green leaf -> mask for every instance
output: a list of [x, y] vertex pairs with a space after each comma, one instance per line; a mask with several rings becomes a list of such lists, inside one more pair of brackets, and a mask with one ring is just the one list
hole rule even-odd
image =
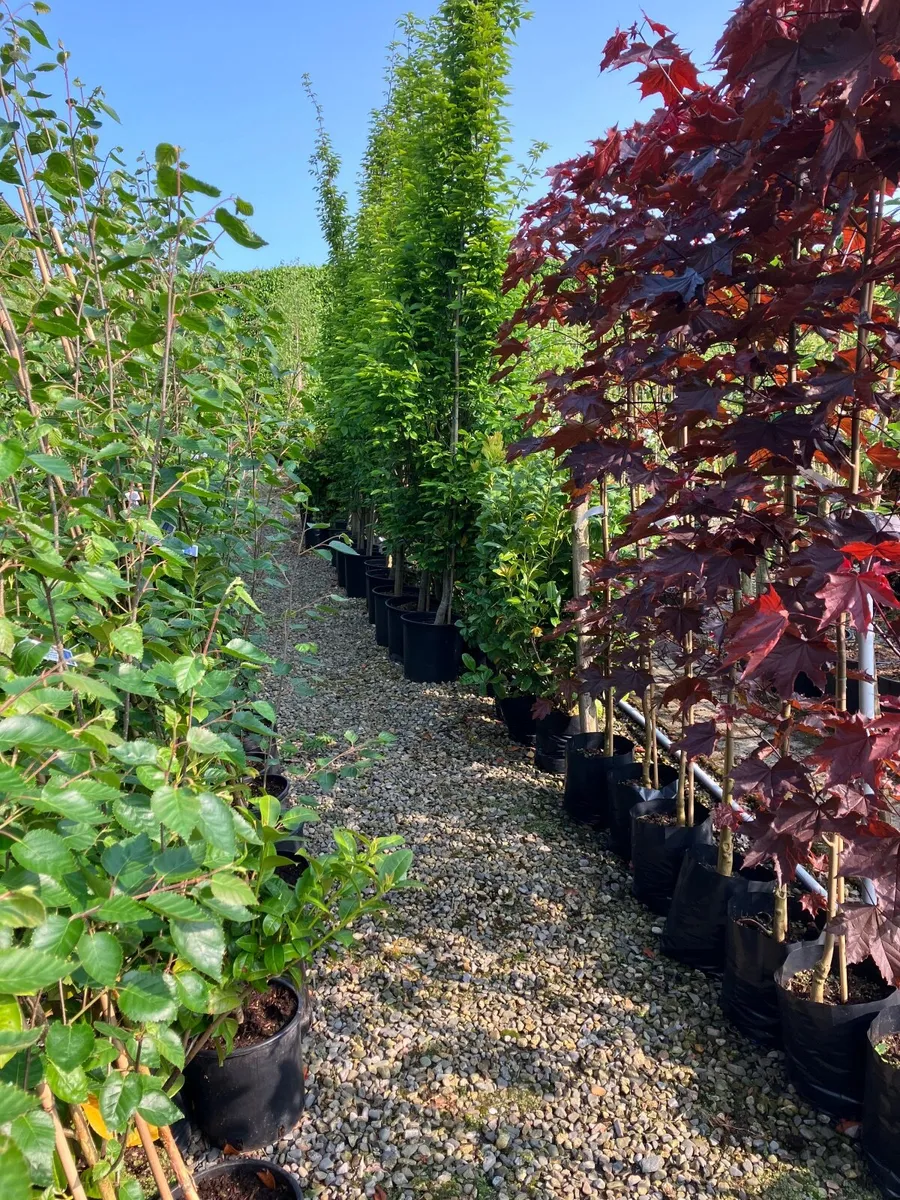
[[97, 983], [105, 987], [111, 987], [116, 984], [123, 964], [123, 950], [115, 936], [104, 931], [82, 935], [77, 944], [77, 953], [82, 966], [89, 976]]
[[174, 166], [178, 161], [178, 152], [173, 145], [166, 143], [159, 143], [156, 148], [155, 153], [155, 162], [157, 166]]
[[5, 1124], [36, 1107], [37, 1099], [33, 1094], [23, 1091], [11, 1083], [0, 1081], [0, 1126]]
[[32, 995], [56, 983], [69, 973], [70, 967], [64, 960], [47, 952], [30, 948], [18, 947], [0, 950], [0, 994], [25, 995]]
[[111, 686], [132, 694], [146, 696], [152, 698], [158, 698], [158, 693], [153, 683], [148, 680], [144, 671], [140, 667], [133, 663], [122, 662], [115, 665], [107, 674], [106, 678]]
[[204, 919], [205, 915], [202, 908], [192, 900], [176, 892], [161, 892], [155, 895], [148, 897], [145, 901], [146, 906], [154, 912], [169, 918], [191, 921]]
[[53, 1182], [53, 1167], [55, 1147], [55, 1132], [52, 1117], [42, 1110], [38, 1109], [18, 1117], [11, 1125], [10, 1134], [13, 1141], [24, 1156], [31, 1174], [33, 1183], [40, 1188], [50, 1187]]
[[168, 829], [187, 839], [196, 827], [200, 813], [200, 804], [199, 797], [188, 791], [165, 785], [156, 789], [151, 796], [151, 808], [158, 821]]
[[34, 1045], [40, 1038], [43, 1030], [39, 1027], [25, 1030], [0, 1030], [0, 1069], [4, 1066], [15, 1054]]
[[188, 730], [186, 740], [190, 749], [196, 753], [206, 756], [229, 756], [232, 752], [232, 748], [225, 739], [202, 726], [194, 726]]
[[170, 921], [170, 934], [180, 957], [217, 982], [221, 978], [222, 962], [225, 950], [225, 941], [223, 931], [219, 924], [211, 920], [185, 922], [179, 921]]
[[137, 320], [132, 323], [127, 332], [126, 339], [129, 346], [136, 349], [151, 347], [165, 338], [165, 327], [160, 323], [143, 320]]
[[120, 627], [111, 634], [110, 640], [113, 646], [123, 654], [139, 659], [143, 659], [143, 636], [141, 626], [135, 622]]
[[200, 793], [199, 802], [200, 808], [197, 826], [201, 835], [210, 846], [231, 858], [235, 853], [235, 817], [229, 806], [219, 797], [211, 793]]
[[210, 985], [200, 976], [193, 972], [187, 971], [175, 973], [175, 980], [179, 1002], [190, 1012], [201, 1014], [208, 1014], [210, 1001]]
[[4, 481], [16, 472], [25, 459], [25, 449], [21, 444], [13, 439], [4, 439], [0, 444], [0, 482]]
[[353, 547], [342, 541], [338, 540], [334, 540], [328, 543], [329, 548], [344, 554], [354, 556], [358, 556], [357, 552]]
[[82, 1104], [89, 1098], [91, 1087], [83, 1066], [77, 1066], [69, 1070], [63, 1070], [50, 1060], [44, 1063], [45, 1077], [51, 1090], [56, 1097], [68, 1103]]
[[69, 919], [61, 914], [51, 913], [42, 925], [35, 930], [30, 942], [33, 949], [45, 951], [64, 959], [75, 949], [84, 927], [84, 922], [76, 919]]
[[94, 1050], [94, 1036], [91, 1026], [84, 1022], [67, 1025], [55, 1022], [48, 1027], [45, 1045], [47, 1056], [57, 1066], [63, 1070], [71, 1070], [87, 1061]]
[[175, 983], [170, 975], [148, 970], [132, 970], [125, 973], [119, 993], [119, 1006], [126, 1017], [140, 1023], [152, 1021], [165, 1022], [173, 1020], [177, 1013], [176, 992]]
[[104, 902], [96, 915], [100, 920], [114, 924], [129, 924], [146, 919], [148, 913], [146, 907], [142, 904], [125, 895], [117, 895]]
[[213, 895], [218, 899], [229, 905], [238, 905], [253, 906], [257, 904], [257, 899], [249, 885], [241, 878], [235, 875], [223, 872], [215, 874], [210, 881], [210, 889]]
[[38, 874], [45, 874], [58, 881], [77, 870], [75, 859], [62, 838], [57, 834], [45, 829], [37, 828], [29, 831], [21, 841], [12, 844], [11, 854], [21, 866]]
[[0, 928], [14, 929], [19, 928], [34, 928], [41, 925], [46, 917], [46, 910], [42, 901], [35, 895], [28, 891], [17, 891], [0, 899]]
[[274, 660], [251, 642], [241, 638], [235, 638], [230, 640], [223, 649], [224, 652], [237, 658], [261, 665], [272, 664]]
[[9, 1135], [0, 1134], [0, 1178], [3, 1182], [3, 1200], [31, 1200], [32, 1191], [27, 1159], [18, 1146]]
[[98, 1103], [101, 1115], [108, 1128], [113, 1131], [123, 1131], [142, 1100], [143, 1088], [140, 1075], [134, 1073], [124, 1074], [118, 1071], [112, 1071], [108, 1077], [98, 1096]]
[[74, 482], [74, 476], [71, 465], [59, 456], [40, 453], [27, 455], [29, 463], [50, 475], [57, 477], [69, 482]]
[[0, 720], [0, 751], [15, 747], [30, 753], [36, 753], [46, 751], [58, 751], [75, 752], [83, 750], [81, 744], [60, 728], [41, 718], [33, 716], [17, 716]]
[[193, 689], [203, 678], [205, 673], [202, 658], [195, 656], [186, 656], [176, 659], [171, 665], [172, 672], [178, 691], [183, 694]]
[[239, 197], [235, 198], [235, 207], [238, 213], [242, 216], [249, 217], [254, 215], [254, 208], [251, 203]]
[[126, 765], [130, 766], [147, 765], [156, 766], [159, 751], [159, 747], [153, 743], [142, 739], [137, 739], [114, 748], [111, 752], [114, 758]]
[[185, 1062], [185, 1052], [182, 1039], [172, 1027], [161, 1026], [154, 1031], [153, 1036], [160, 1055], [177, 1068], [182, 1069]]
[[143, 1098], [136, 1108], [140, 1115], [151, 1124], [158, 1126], [169, 1125], [182, 1118], [183, 1114], [161, 1089], [146, 1089], [146, 1080]]
[[218, 223], [238, 245], [251, 249], [258, 249], [268, 244], [251, 230], [244, 220], [224, 208], [218, 208], [215, 213], [215, 218]]

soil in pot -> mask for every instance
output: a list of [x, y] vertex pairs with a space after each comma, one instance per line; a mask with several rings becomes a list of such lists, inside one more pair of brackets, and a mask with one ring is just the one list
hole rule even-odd
[[862, 1145], [870, 1169], [886, 1200], [900, 1200], [900, 1005], [884, 1010], [874, 1019], [867, 1032], [867, 1054], [862, 1135]]
[[233, 1051], [220, 1064], [215, 1047], [204, 1048], [185, 1068], [185, 1091], [194, 1123], [211, 1143], [220, 1147], [229, 1144], [238, 1149], [251, 1149], [274, 1142], [297, 1124], [304, 1109], [304, 1087], [301, 1048], [304, 1021], [300, 991], [287, 979], [275, 979], [265, 996], [247, 1001], [244, 1025], [239, 1029]]
[[792, 1083], [808, 1102], [837, 1118], [857, 1118], [862, 1114], [867, 1032], [875, 1017], [884, 1010], [895, 1007], [900, 999], [900, 993], [887, 987], [871, 960], [849, 967], [850, 1003], [841, 1004], [835, 959], [835, 976], [826, 983], [826, 1002], [818, 1003], [808, 998], [811, 975], [824, 949], [819, 942], [808, 942], [791, 948], [775, 976], [787, 1070]]
[[743, 869], [741, 855], [735, 855], [733, 873], [728, 877], [717, 872], [718, 847], [707, 844], [696, 844], [689, 847], [684, 856], [660, 944], [661, 952], [668, 957], [709, 974], [719, 974], [724, 970], [728, 904], [732, 897], [750, 892], [772, 892], [775, 886], [774, 872], [768, 867]]
[[461, 669], [463, 643], [459, 629], [454, 625], [434, 625], [434, 612], [402, 612], [401, 617], [403, 641], [404, 677], [412, 681], [426, 683], [438, 683], [449, 682], [458, 678]]
[[535, 746], [536, 728], [537, 723], [531, 712], [537, 697], [531, 695], [505, 697], [497, 700], [500, 716], [506, 726], [510, 739], [520, 745]]
[[637, 804], [648, 800], [673, 798], [677, 789], [678, 773], [674, 768], [664, 765], [658, 767], [659, 788], [641, 784], [642, 768], [641, 764], [632, 764], [621, 772], [612, 791], [609, 808], [609, 842], [611, 850], [627, 861], [631, 862], [631, 809]]
[[655, 913], [665, 916], [668, 911], [677, 882], [683, 858], [691, 844], [712, 844], [712, 829], [709, 811], [695, 802], [695, 823], [693, 827], [677, 825], [675, 799], [660, 799], [643, 801], [631, 809], [631, 849], [633, 876], [632, 894]]
[[[214, 1166], [196, 1173], [194, 1178], [200, 1200], [302, 1200], [302, 1194], [297, 1180], [288, 1172], [273, 1162], [262, 1160], [243, 1160]], [[173, 1200], [183, 1200], [183, 1194], [180, 1188], [172, 1188]]]
[[607, 756], [605, 733], [576, 733], [569, 739], [566, 750], [566, 774], [563, 807], [569, 817], [579, 823], [592, 825], [597, 828], [606, 828], [610, 821], [611, 798], [617, 784], [634, 760], [634, 743], [625, 737], [615, 736], [613, 740], [613, 755]]
[[534, 765], [538, 771], [554, 774], [564, 774], [566, 770], [566, 749], [569, 739], [579, 732], [579, 718], [560, 710], [555, 710], [537, 721], [535, 731], [535, 746]]
[[287, 777], [269, 770], [265, 774], [258, 776], [251, 781], [251, 792], [257, 796], [264, 794], [271, 796], [283, 803], [288, 800], [290, 793], [290, 782]]
[[243, 1007], [243, 1021], [237, 1031], [234, 1041], [234, 1048], [238, 1049], [247, 1046], [254, 1046], [272, 1037], [287, 1025], [298, 1010], [299, 998], [291, 989], [278, 983], [273, 983], [265, 994], [254, 993]]

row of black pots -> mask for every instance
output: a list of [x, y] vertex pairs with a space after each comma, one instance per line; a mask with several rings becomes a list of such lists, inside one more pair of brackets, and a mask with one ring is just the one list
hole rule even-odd
[[[659, 948], [668, 957], [722, 979], [721, 1007], [733, 1025], [760, 1045], [783, 1046], [789, 1078], [806, 1101], [836, 1118], [863, 1118], [863, 1145], [872, 1170], [888, 1200], [900, 1200], [900, 1069], [889, 1065], [875, 1049], [887, 1035], [900, 1031], [900, 990], [873, 1001], [844, 1004], [817, 1003], [789, 986], [795, 974], [815, 968], [823, 949], [816, 925], [808, 922], [804, 940], [778, 944], [770, 934], [774, 912], [774, 876], [767, 868], [746, 869], [737, 854], [731, 876], [719, 875], [709, 812], [697, 805], [694, 827], [680, 827], [667, 820], [674, 814], [677, 771], [660, 767], [660, 791], [640, 787], [637, 766], [626, 766], [618, 771], [609, 812], [610, 846], [632, 862], [634, 895], [666, 919]], [[803, 924], [800, 902], [792, 899], [787, 910], [791, 925]], [[602, 825], [606, 785], [591, 815], [593, 824]], [[868, 962], [854, 969], [877, 980], [875, 966]], [[626, 813], [630, 826], [630, 845], [624, 830]], [[583, 763], [576, 764], [576, 778], [583, 770]]]

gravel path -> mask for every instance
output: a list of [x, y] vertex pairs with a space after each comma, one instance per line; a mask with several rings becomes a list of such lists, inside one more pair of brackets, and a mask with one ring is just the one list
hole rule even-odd
[[[585, 1196], [764, 1197], [768, 1200], [864, 1200], [872, 1196], [854, 1141], [800, 1102], [785, 1082], [779, 1053], [764, 1055], [728, 1028], [717, 1007], [717, 985], [657, 955], [659, 923], [630, 897], [628, 874], [596, 838], [565, 822], [559, 781], [533, 772], [527, 751], [511, 745], [487, 702], [452, 687], [409, 684], [374, 641], [362, 601], [352, 601], [297, 636], [318, 643], [321, 668], [312, 696], [289, 699], [281, 718], [283, 732], [397, 734], [385, 761], [361, 778], [345, 782], [321, 803], [324, 827], [344, 824], [368, 834], [402, 833], [415, 853], [414, 871], [426, 889], [401, 893], [387, 922], [363, 932], [358, 951], [318, 970], [314, 1030], [308, 1045], [308, 1112], [299, 1130], [272, 1149], [299, 1174], [307, 1195], [321, 1198], [567, 1200]], [[300, 608], [334, 588], [328, 564], [313, 555], [292, 564], [293, 606]], [[277, 593], [269, 616], [274, 627], [286, 598]]]

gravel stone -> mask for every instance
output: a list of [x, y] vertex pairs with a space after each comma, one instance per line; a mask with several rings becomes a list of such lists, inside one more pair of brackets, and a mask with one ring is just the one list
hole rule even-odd
[[[282, 686], [278, 736], [395, 733], [397, 740], [380, 764], [320, 797], [321, 824], [307, 829], [314, 852], [328, 848], [330, 828], [344, 825], [370, 836], [401, 834], [415, 854], [414, 873], [425, 888], [398, 893], [386, 919], [358, 927], [356, 950], [315, 969], [313, 1029], [305, 1044], [309, 1106], [300, 1125], [277, 1144], [310, 1196], [323, 1200], [423, 1200], [624, 1197], [630, 1192], [656, 1200], [697, 1197], [873, 1200], [857, 1146], [803, 1103], [787, 1083], [779, 1052], [763, 1053], [721, 1022], [717, 983], [657, 955], [659, 921], [631, 898], [628, 872], [604, 847], [604, 838], [568, 823], [561, 810], [561, 781], [533, 771], [531, 752], [510, 742], [489, 700], [467, 694], [456, 686], [409, 683], [376, 644], [363, 601], [339, 602], [296, 634], [281, 613], [301, 613], [336, 590], [328, 564], [313, 554], [284, 561], [286, 587], [272, 594], [266, 615], [270, 652], [291, 663], [304, 695]], [[312, 668], [289, 648], [294, 641], [317, 643], [319, 666]]]

